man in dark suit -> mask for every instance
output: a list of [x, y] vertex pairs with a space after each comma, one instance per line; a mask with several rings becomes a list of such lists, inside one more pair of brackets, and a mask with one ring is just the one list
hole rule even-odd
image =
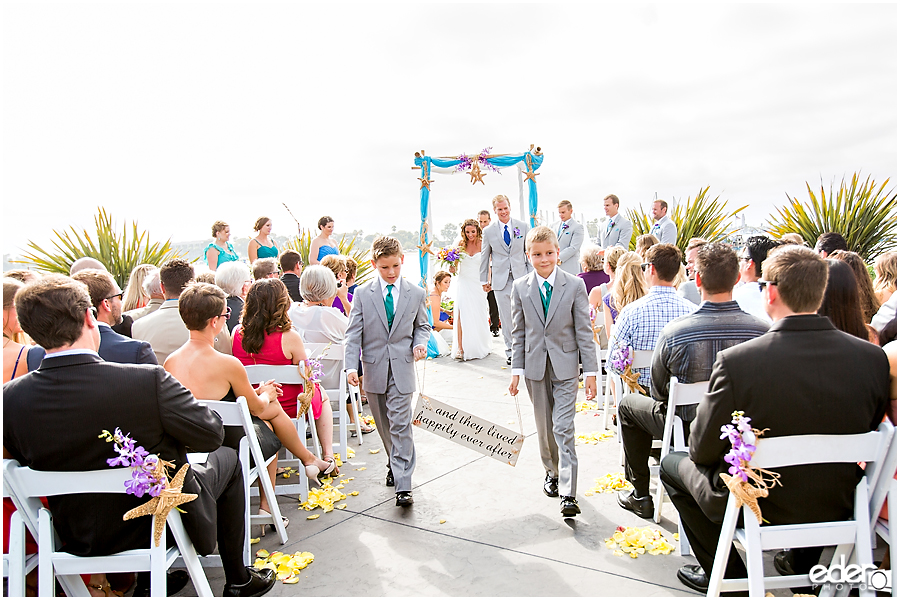
[[100, 328], [100, 341], [99, 354], [104, 360], [112, 362], [138, 364], [157, 364], [156, 357], [149, 343], [131, 339], [114, 331], [111, 327], [121, 323], [123, 318], [122, 309], [123, 292], [108, 272], [95, 269], [86, 269], [73, 274], [73, 279], [82, 282], [87, 286], [91, 301], [97, 312], [97, 321]]
[[292, 301], [295, 302], [302, 302], [302, 297], [299, 290], [300, 278], [302, 270], [302, 260], [300, 254], [293, 250], [286, 250], [280, 255], [279, 260], [283, 275], [280, 278], [287, 288]]
[[[763, 264], [763, 279], [758, 282], [766, 309], [774, 323], [766, 334], [719, 353], [711, 374], [709, 390], [699, 406], [690, 433], [690, 453], [671, 453], [661, 463], [661, 479], [677, 509], [699, 565], [685, 566], [678, 571], [678, 579], [693, 590], [705, 592], [729, 495], [719, 475], [729, 467], [723, 458], [730, 447], [728, 439], [720, 439], [720, 428], [732, 421], [732, 411], [743, 411], [756, 429], [766, 430], [765, 437], [814, 434], [855, 434], [874, 430], [884, 417], [890, 398], [889, 363], [879, 347], [836, 330], [828, 319], [814, 314], [823, 298], [827, 277], [827, 263], [811, 249], [793, 245], [773, 250]], [[763, 517], [772, 524], [803, 523], [846, 519], [852, 515], [853, 493], [862, 472], [856, 465], [827, 464], [778, 469], [781, 485], [771, 489], [768, 498], [759, 501]], [[776, 568], [785, 572], [805, 573], [818, 562], [821, 547], [776, 555]], [[746, 578], [746, 570], [737, 552], [732, 548], [725, 578]]]
[[[3, 385], [4, 455], [36, 470], [77, 471], [109, 468], [106, 460], [116, 455], [111, 445], [97, 437], [102, 430], [122, 429], [149, 452], [174, 464], [177, 471], [186, 461], [186, 449], [210, 453], [207, 463], [190, 467], [183, 485], [184, 492], [199, 494], [197, 499], [184, 505], [184, 525], [199, 554], [211, 554], [218, 544], [226, 579], [223, 596], [261, 595], [274, 585], [274, 573], [247, 568], [243, 561], [244, 519], [245, 504], [241, 468], [235, 450], [221, 446], [224, 435], [223, 423], [214, 413], [196, 402], [190, 392], [159, 366], [120, 364], [103, 361], [97, 353], [101, 339], [86, 286], [67, 277], [49, 276], [24, 287], [17, 293], [16, 306], [22, 328], [48, 351], [39, 369]], [[122, 494], [88, 494], [50, 498], [49, 503], [63, 550], [81, 556], [104, 555], [147, 545], [147, 519], [123, 521], [121, 515], [149, 499]]]

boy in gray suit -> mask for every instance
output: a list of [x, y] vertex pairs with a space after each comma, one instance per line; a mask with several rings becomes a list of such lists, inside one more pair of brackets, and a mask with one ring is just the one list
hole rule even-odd
[[556, 234], [548, 227], [540, 226], [531, 230], [526, 239], [526, 251], [534, 271], [514, 281], [511, 294], [513, 343], [511, 395], [517, 395], [520, 376], [525, 376], [525, 384], [533, 404], [541, 457], [546, 473], [543, 489], [546, 495], [552, 497], [561, 496], [561, 512], [564, 517], [573, 517], [581, 512], [575, 498], [577, 479], [577, 462], [574, 439], [574, 420], [578, 381], [579, 351], [583, 362], [586, 399], [591, 400], [596, 396], [596, 380], [597, 364], [589, 313], [588, 297], [582, 280], [557, 267], [559, 246]]
[[[362, 361], [365, 366], [365, 380], [364, 387], [377, 428], [388, 456], [387, 486], [396, 488], [396, 505], [405, 507], [413, 504], [411, 480], [416, 461], [413, 439], [411, 395], [417, 390], [414, 361], [426, 358], [426, 346], [431, 333], [425, 310], [425, 291], [400, 277], [403, 255], [399, 241], [392, 237], [383, 236], [375, 239], [372, 245], [372, 264], [378, 277], [358, 288], [354, 298], [345, 340], [345, 365], [356, 365], [362, 351]], [[360, 385], [356, 369], [348, 369], [348, 383], [353, 386]]]

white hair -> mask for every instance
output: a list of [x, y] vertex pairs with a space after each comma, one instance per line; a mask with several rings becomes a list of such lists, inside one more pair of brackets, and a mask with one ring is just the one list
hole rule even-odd
[[244, 283], [248, 280], [252, 280], [249, 268], [245, 263], [237, 261], [229, 261], [219, 266], [216, 272], [215, 277], [216, 285], [222, 289], [227, 295], [240, 297]]
[[144, 278], [142, 285], [143, 290], [147, 296], [162, 295], [163, 291], [160, 282], [160, 270], [156, 267]]
[[329, 268], [318, 265], [314, 265], [306, 268], [303, 272], [300, 279], [300, 293], [305, 301], [320, 302], [333, 298], [337, 295], [337, 281], [333, 272]]

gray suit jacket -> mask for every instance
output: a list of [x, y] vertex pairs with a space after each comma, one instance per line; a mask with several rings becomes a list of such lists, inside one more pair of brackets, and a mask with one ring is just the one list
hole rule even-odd
[[560, 249], [559, 257], [562, 269], [571, 274], [576, 275], [581, 272], [580, 263], [580, 250], [585, 238], [585, 233], [583, 225], [579, 224], [573, 217], [568, 221], [569, 227], [560, 233], [561, 221], [557, 221], [552, 228], [554, 232], [557, 232]]
[[[135, 322], [132, 327], [132, 337], [136, 340], [143, 340], [150, 343], [159, 365], [163, 365], [168, 356], [183, 345], [189, 340], [189, 332], [180, 316], [177, 299], [166, 300], [159, 309]], [[216, 350], [224, 354], [232, 355], [232, 339], [226, 327], [221, 332], [217, 337], [214, 346]]]
[[[492, 222], [483, 232], [483, 239], [481, 263], [481, 283], [489, 283], [494, 290], [502, 290], [511, 272], [514, 279], [524, 276], [530, 271], [532, 265], [526, 260], [525, 245], [525, 237], [530, 228], [526, 223], [511, 218], [508, 224], [511, 238], [511, 244], [507, 246], [503, 238], [503, 224], [498, 221]], [[515, 229], [519, 229], [519, 234], [515, 235]]]
[[416, 389], [416, 380], [412, 349], [417, 345], [427, 346], [431, 333], [425, 307], [426, 295], [424, 290], [401, 278], [397, 286], [397, 297], [393, 325], [389, 332], [380, 281], [376, 278], [360, 286], [356, 291], [346, 333], [345, 364], [354, 369], [362, 351], [365, 377], [363, 381], [365, 391], [380, 394], [386, 393], [387, 387], [388, 365], [398, 390], [402, 394], [412, 394]]
[[609, 222], [601, 226], [597, 241], [599, 246], [604, 249], [609, 247], [619, 245], [628, 251], [633, 233], [633, 225], [630, 220], [620, 213], [612, 217], [613, 225], [608, 230]]
[[654, 235], [659, 239], [660, 243], [666, 243], [675, 245], [677, 241], [677, 237], [678, 233], [676, 224], [667, 215], [651, 227], [650, 233]]
[[581, 279], [558, 268], [546, 319], [545, 318], [536, 273], [531, 273], [514, 281], [511, 297], [512, 307], [512, 369], [524, 369], [526, 378], [533, 380], [544, 379], [548, 354], [555, 374], [559, 379], [571, 379], [578, 377], [579, 350], [584, 372], [597, 372], [597, 355], [594, 345], [590, 320], [588, 298], [585, 286]]

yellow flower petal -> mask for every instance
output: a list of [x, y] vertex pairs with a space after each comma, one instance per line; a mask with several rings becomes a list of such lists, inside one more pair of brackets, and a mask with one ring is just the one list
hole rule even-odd
[[443, 524], [446, 523], [446, 520], [443, 519], [439, 521], [439, 524]]
[[355, 469], [357, 471], [362, 471], [366, 470], [366, 467], [360, 467]]
[[358, 496], [359, 494], [359, 492], [357, 491], [353, 491], [349, 493], [351, 494], [349, 495], [354, 496]]
[[282, 582], [286, 584], [294, 584], [298, 583], [300, 579], [299, 576], [295, 576], [284, 579]]
[[378, 448], [374, 448], [376, 449], [370, 449], [369, 452], [371, 454], [376, 454], [380, 452], [380, 449]]
[[256, 552], [256, 556], [260, 558], [266, 558], [270, 556], [270, 554], [267, 550], [263, 549], [261, 549]]
[[315, 514], [307, 517], [307, 520], [311, 520], [318, 519], [320, 515], [319, 514]]
[[251, 538], [250, 541], [251, 545], [254, 544], [256, 544], [260, 542], [260, 538]]
[[341, 510], [343, 510], [347, 508], [347, 504], [345, 503], [343, 503], [336, 506], [334, 507]]

